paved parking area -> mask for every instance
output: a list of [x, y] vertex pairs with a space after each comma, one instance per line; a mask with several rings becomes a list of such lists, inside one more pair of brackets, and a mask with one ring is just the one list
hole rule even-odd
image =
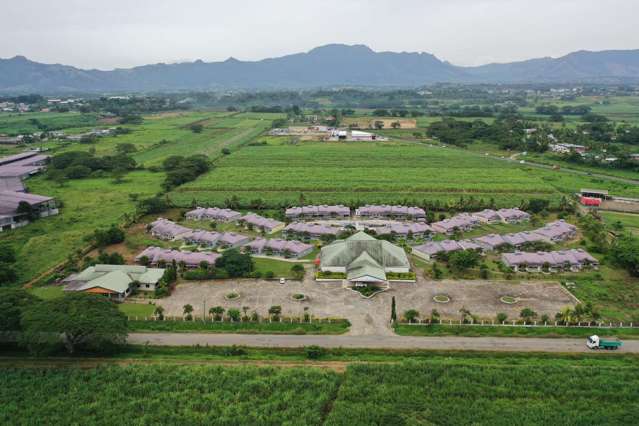
[[[398, 314], [410, 309], [416, 309], [424, 316], [429, 316], [433, 308], [444, 318], [458, 319], [460, 310], [463, 306], [473, 314], [485, 319], [493, 319], [498, 312], [505, 312], [511, 319], [518, 318], [520, 310], [526, 307], [533, 309], [540, 315], [547, 314], [552, 317], [565, 306], [573, 306], [577, 300], [558, 283], [534, 282], [452, 281], [431, 281], [420, 278], [416, 284], [401, 283], [392, 284], [389, 290], [370, 299], [364, 299], [357, 293], [345, 288], [339, 282], [317, 283], [311, 277], [301, 281], [288, 280], [283, 286], [277, 281], [255, 280], [230, 280], [180, 283], [170, 297], [158, 301], [166, 310], [165, 315], [181, 315], [185, 303], [194, 306], [194, 315], [201, 315], [213, 306], [222, 306], [226, 309], [248, 307], [249, 312], [256, 311], [265, 317], [270, 306], [281, 305], [284, 316], [303, 315], [305, 306], [316, 317], [336, 317], [349, 319], [352, 324], [350, 335], [393, 335], [389, 325], [391, 306], [391, 298], [395, 295]], [[515, 297], [519, 300], [516, 304], [508, 305], [498, 300], [505, 295]], [[432, 298], [439, 294], [446, 294], [450, 299], [450, 303], [437, 303]], [[241, 294], [240, 300], [227, 301], [224, 296], [233, 292]], [[299, 302], [291, 299], [294, 293], [306, 294], [307, 300]]]

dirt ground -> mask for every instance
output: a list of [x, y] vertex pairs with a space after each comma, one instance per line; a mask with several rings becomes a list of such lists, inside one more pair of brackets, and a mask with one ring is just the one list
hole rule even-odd
[[[269, 307], [280, 304], [284, 316], [302, 316], [306, 306], [309, 313], [316, 317], [347, 318], [352, 324], [350, 335], [393, 335], [389, 324], [392, 296], [396, 298], [398, 315], [409, 309], [416, 309], [425, 317], [429, 317], [432, 310], [436, 309], [443, 319], [459, 319], [459, 310], [463, 307], [482, 319], [493, 320], [498, 312], [504, 312], [512, 319], [518, 318], [522, 308], [531, 308], [540, 315], [547, 314], [551, 317], [566, 306], [573, 306], [578, 301], [558, 283], [536, 282], [455, 281], [431, 281], [419, 278], [417, 283], [391, 283], [390, 289], [369, 299], [364, 299], [357, 293], [344, 287], [341, 282], [316, 282], [308, 275], [303, 282], [289, 280], [283, 285], [277, 281], [257, 280], [232, 280], [201, 282], [188, 282], [179, 284], [171, 296], [156, 302], [165, 308], [165, 315], [180, 316], [186, 303], [194, 306], [194, 316], [201, 315], [213, 306], [222, 306], [226, 309], [248, 307], [249, 312], [255, 311], [266, 317]], [[445, 293], [451, 300], [447, 303], [436, 303], [432, 297]], [[516, 304], [506, 304], [500, 301], [501, 296], [510, 296], [519, 299]], [[303, 293], [308, 299], [300, 302], [292, 299], [292, 294]], [[226, 301], [225, 296], [230, 293], [240, 293], [239, 300]]]

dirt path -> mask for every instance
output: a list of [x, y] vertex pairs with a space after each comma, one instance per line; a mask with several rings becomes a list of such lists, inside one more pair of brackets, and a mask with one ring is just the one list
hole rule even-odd
[[[251, 335], [229, 334], [167, 333], [131, 333], [128, 340], [132, 344], [144, 344], [166, 346], [191, 346], [195, 345], [224, 346], [236, 345], [254, 347], [296, 348], [314, 345], [330, 348], [418, 349], [447, 350], [461, 350], [515, 352], [598, 353], [585, 347], [585, 339], [557, 338], [514, 338], [492, 337], [458, 337], [454, 336], [436, 337], [419, 337], [380, 335], [354, 336], [348, 335], [331, 336], [303, 335]], [[639, 341], [628, 340], [617, 353], [639, 353]], [[609, 353], [607, 350], [599, 353]]]
[[361, 361], [311, 361], [251, 360], [187, 360], [167, 358], [147, 359], [132, 358], [128, 359], [96, 358], [56, 358], [30, 359], [22, 359], [11, 357], [0, 357], [0, 368], [84, 368], [89, 369], [104, 365], [117, 365], [121, 366], [158, 364], [191, 365], [205, 365], [231, 367], [246, 366], [292, 368], [315, 368], [328, 369], [336, 372], [343, 373], [349, 365]]

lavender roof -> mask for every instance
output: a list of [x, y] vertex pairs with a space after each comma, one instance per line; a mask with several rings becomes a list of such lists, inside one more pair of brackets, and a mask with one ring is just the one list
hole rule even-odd
[[245, 245], [255, 251], [261, 251], [265, 249], [270, 249], [277, 252], [283, 252], [287, 251], [295, 255], [301, 254], [313, 248], [312, 245], [303, 243], [298, 241], [290, 241], [279, 239], [267, 239], [259, 238]]
[[586, 263], [598, 264], [597, 259], [592, 256], [587, 252], [581, 249], [571, 249], [562, 251], [529, 253], [525, 252], [506, 253], [502, 254], [502, 259], [507, 265], [514, 266], [526, 265], [533, 266], [542, 266], [546, 264], [553, 266], [560, 266], [568, 264], [573, 265], [578, 265]]
[[284, 225], [284, 223], [273, 219], [263, 217], [259, 215], [250, 213], [244, 216], [239, 219], [258, 228], [273, 229]]
[[191, 241], [202, 244], [214, 245], [220, 238], [221, 234], [216, 232], [201, 230], [195, 230], [181, 236], [183, 239]]
[[432, 223], [431, 225], [435, 230], [442, 229], [446, 232], [452, 231], [456, 228], [461, 229], [467, 228], [471, 228], [479, 225], [480, 223], [479, 219], [467, 213], [461, 213], [450, 218], [440, 221]]
[[573, 225], [568, 223], [563, 220], [559, 220], [548, 224], [534, 232], [548, 239], [564, 239], [575, 232], [576, 232], [576, 227]]
[[321, 205], [317, 206], [313, 205], [308, 205], [310, 206], [294, 207], [286, 209], [285, 213], [287, 217], [296, 217], [302, 215], [308, 215], [312, 216], [317, 215], [327, 215], [350, 216], [350, 208], [342, 205]]
[[244, 235], [231, 232], [224, 232], [220, 237], [217, 242], [227, 245], [233, 245], [242, 244], [249, 241], [250, 238]]
[[415, 234], [422, 234], [428, 232], [432, 232], [432, 228], [425, 223], [415, 222], [417, 223], [394, 223], [381, 227], [377, 228], [373, 228], [378, 235], [386, 235], [390, 234], [407, 235], [410, 233]]
[[149, 259], [151, 264], [156, 264], [161, 261], [164, 261], [170, 264], [174, 259], [177, 263], [182, 262], [189, 266], [198, 266], [203, 260], [211, 264], [215, 264], [216, 259], [220, 257], [218, 253], [181, 251], [169, 249], [165, 249], [158, 247], [148, 247], [136, 257], [136, 261], [140, 261], [145, 256]]
[[444, 240], [442, 241], [432, 241], [419, 246], [413, 247], [413, 250], [432, 256], [443, 252], [451, 252], [461, 250], [480, 250], [481, 246], [469, 240], [463, 240], [459, 241], [451, 240]]
[[517, 208], [512, 208], [508, 209], [501, 209], [496, 212], [502, 219], [507, 221], [510, 220], [525, 220], [530, 218], [529, 214]]
[[498, 213], [494, 210], [490, 209], [486, 209], [479, 212], [473, 213], [473, 216], [475, 216], [488, 221], [498, 220], [502, 219], [501, 218]]
[[332, 235], [336, 236], [339, 232], [339, 228], [313, 224], [308, 224], [300, 222], [294, 222], [286, 226], [285, 231], [288, 232], [304, 233], [308, 233], [312, 235]]
[[416, 207], [399, 206], [383, 205], [366, 205], [357, 209], [357, 213], [361, 216], [391, 215], [405, 216], [420, 217], [425, 217], [425, 212], [423, 209]]
[[164, 218], [160, 218], [155, 221], [151, 223], [151, 232], [157, 234], [163, 235], [167, 237], [175, 238], [184, 234], [189, 234], [192, 232], [191, 229], [177, 224], [174, 222]]
[[241, 213], [228, 209], [221, 209], [216, 207], [210, 208], [205, 208], [199, 207], [194, 210], [187, 212], [185, 216], [190, 219], [200, 220], [205, 219], [220, 220], [227, 221], [235, 219], [241, 217]]

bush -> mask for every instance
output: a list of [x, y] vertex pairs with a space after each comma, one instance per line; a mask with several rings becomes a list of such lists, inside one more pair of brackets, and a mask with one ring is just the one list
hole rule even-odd
[[304, 348], [307, 359], [318, 359], [322, 357], [326, 354], [326, 350], [323, 348], [319, 346], [315, 345], [312, 345]]
[[253, 260], [249, 254], [240, 253], [237, 249], [231, 249], [223, 252], [222, 256], [217, 259], [215, 267], [224, 269], [231, 278], [246, 276], [252, 272], [254, 268], [254, 264]]

